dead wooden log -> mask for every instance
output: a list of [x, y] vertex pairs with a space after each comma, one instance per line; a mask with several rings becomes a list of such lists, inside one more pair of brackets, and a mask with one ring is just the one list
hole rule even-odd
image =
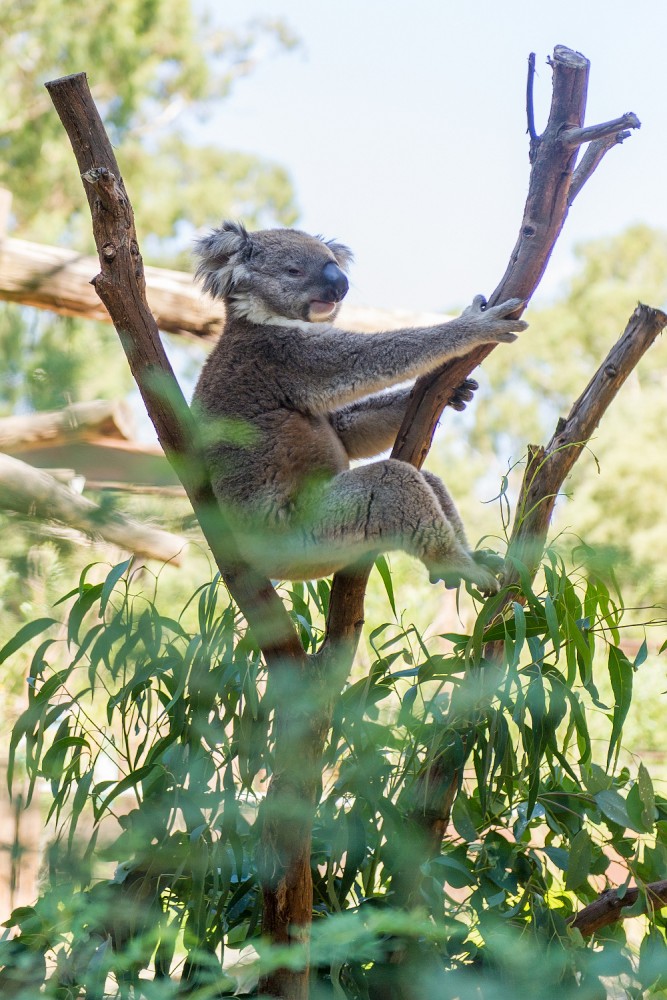
[[55, 446], [74, 440], [93, 440], [101, 435], [120, 440], [130, 440], [133, 435], [128, 408], [121, 402], [111, 402], [102, 400], [75, 403], [60, 410], [26, 414], [0, 418], [0, 451], [11, 452], [16, 450], [25, 451], [45, 445]]
[[[79, 254], [70, 250], [0, 236], [0, 299], [91, 321], [110, 322], [109, 313], [90, 282], [100, 268], [97, 258]], [[206, 340], [215, 340], [224, 326], [225, 312], [223, 303], [204, 294], [190, 273], [146, 265], [144, 269], [148, 304], [161, 331]], [[344, 305], [336, 323], [343, 329], [369, 332], [435, 324], [443, 320], [443, 316], [432, 313], [415, 313]]]
[[96, 504], [59, 482], [52, 476], [10, 456], [0, 454], [0, 507], [42, 520], [53, 520], [77, 529], [92, 538], [101, 538], [131, 552], [150, 558], [179, 565], [183, 551], [188, 543], [186, 538], [140, 523], [117, 512], [107, 514]]

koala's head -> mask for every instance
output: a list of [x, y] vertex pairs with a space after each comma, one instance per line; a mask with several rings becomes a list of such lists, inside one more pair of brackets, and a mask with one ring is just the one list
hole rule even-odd
[[344, 273], [352, 259], [352, 253], [347, 247], [334, 241], [326, 241], [297, 230], [278, 229], [249, 232], [239, 223], [225, 221], [222, 226], [195, 241], [195, 254], [199, 259], [196, 276], [203, 280], [204, 289], [214, 296], [224, 298], [230, 311], [258, 323], [272, 323], [290, 320], [313, 322], [331, 321], [348, 289], [348, 280]]

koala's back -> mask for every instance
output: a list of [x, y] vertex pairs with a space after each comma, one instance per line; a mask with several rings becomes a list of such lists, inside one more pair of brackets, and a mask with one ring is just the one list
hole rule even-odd
[[211, 426], [205, 450], [216, 495], [223, 504], [240, 515], [259, 516], [268, 523], [279, 524], [292, 516], [300, 500], [307, 495], [309, 484], [334, 475], [348, 467], [348, 457], [326, 414], [309, 413], [297, 408], [290, 399], [289, 386], [282, 374], [281, 355], [298, 346], [290, 337], [290, 331], [240, 322], [233, 324], [225, 331], [206, 362], [196, 388], [193, 403], [197, 417]]

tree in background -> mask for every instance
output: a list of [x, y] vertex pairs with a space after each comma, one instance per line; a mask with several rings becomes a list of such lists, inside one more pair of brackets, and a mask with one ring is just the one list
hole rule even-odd
[[84, 251], [93, 248], [88, 222], [81, 210], [79, 185], [69, 166], [46, 92], [40, 86], [45, 80], [94, 67], [93, 92], [104, 111], [114, 145], [122, 143], [125, 154], [124, 173], [142, 206], [137, 219], [149, 239], [147, 256], [160, 254], [160, 241], [179, 239], [183, 224], [196, 227], [219, 216], [243, 216], [251, 224], [292, 223], [295, 218], [293, 192], [283, 169], [245, 154], [224, 151], [219, 145], [201, 143], [185, 131], [183, 111], [187, 109], [187, 120], [205, 122], [208, 105], [229, 96], [234, 80], [251, 71], [263, 48], [289, 49], [297, 43], [279, 19], [253, 22], [243, 33], [219, 31], [195, 14], [190, 0], [106, 0], [93, 6], [81, 0], [27, 0], [22, 4], [6, 5], [0, 14], [0, 184], [13, 192], [17, 235], [43, 242], [66, 243]]
[[[238, 33], [215, 29], [184, 0], [108, 0], [92, 5], [81, 0], [29, 0], [0, 9], [0, 185], [12, 191], [13, 236], [90, 251], [93, 247], [88, 218], [82, 211], [79, 180], [71, 169], [59, 126], [43, 84], [46, 79], [94, 67], [91, 80], [115, 143], [123, 145], [125, 180], [139, 196], [144, 251], [155, 263], [184, 263], [193, 229], [221, 216], [242, 217], [253, 225], [292, 224], [296, 217], [295, 198], [286, 172], [278, 165], [201, 140], [209, 107], [230, 96], [235, 82], [252, 70], [258, 59], [294, 48], [295, 39], [280, 19], [257, 20]], [[0, 415], [61, 408], [81, 400], [126, 398], [133, 390], [133, 383], [111, 327], [0, 303]], [[75, 575], [90, 558], [68, 534], [13, 515], [0, 515], [0, 527], [6, 540], [0, 560], [4, 581], [0, 586], [0, 606], [5, 611], [2, 635], [55, 596], [50, 587], [68, 567]], [[154, 520], [158, 514], [155, 502], [113, 499], [114, 504]], [[160, 516], [179, 531], [186, 515], [181, 504], [161, 505]], [[16, 588], [19, 577], [30, 585]]]

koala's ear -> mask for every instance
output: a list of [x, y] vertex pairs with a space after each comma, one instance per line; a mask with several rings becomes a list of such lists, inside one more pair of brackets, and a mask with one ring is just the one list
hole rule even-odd
[[224, 221], [220, 228], [211, 230], [208, 234], [196, 239], [194, 245], [194, 254], [199, 260], [195, 274], [196, 278], [201, 279], [205, 290], [215, 297], [224, 297], [232, 291], [238, 278], [237, 267], [251, 256], [252, 248], [252, 238], [243, 225], [232, 221]]
[[334, 240], [324, 240], [326, 246], [332, 251], [337, 262], [343, 271], [347, 271], [354, 258], [353, 252], [345, 245]]

